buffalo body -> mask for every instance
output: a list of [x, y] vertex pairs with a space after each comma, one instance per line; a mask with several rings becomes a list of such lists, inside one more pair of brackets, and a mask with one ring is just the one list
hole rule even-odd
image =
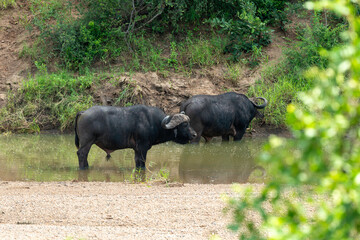
[[255, 116], [263, 116], [257, 110], [264, 108], [267, 104], [267, 100], [260, 97], [256, 99], [261, 99], [265, 102], [261, 105], [258, 105], [249, 99], [247, 96], [233, 92], [229, 92], [218, 95], [196, 95], [190, 98], [181, 104], [180, 110], [190, 117], [190, 121], [191, 127], [196, 131], [197, 135], [193, 142], [199, 142], [202, 135], [208, 142], [212, 137], [221, 136], [223, 140], [229, 140], [229, 136], [233, 136], [235, 141], [241, 140], [247, 128], [252, 120]]
[[75, 124], [75, 144], [78, 149], [77, 153], [79, 162], [80, 169], [85, 169], [89, 167], [87, 159], [89, 151], [92, 145], [95, 144], [106, 152], [109, 159], [110, 153], [118, 149], [131, 148], [135, 151], [135, 163], [137, 169], [145, 169], [145, 164], [147, 152], [153, 145], [163, 143], [167, 141], [173, 141], [182, 144], [184, 144], [196, 137], [196, 133], [190, 126], [189, 121], [189, 117], [183, 114], [176, 114], [172, 116], [166, 116], [164, 112], [159, 108], [142, 105], [135, 105], [137, 106], [125, 107], [95, 106], [77, 114]]

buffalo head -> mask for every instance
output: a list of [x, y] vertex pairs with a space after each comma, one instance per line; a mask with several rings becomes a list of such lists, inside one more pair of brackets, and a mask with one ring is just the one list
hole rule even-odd
[[173, 115], [174, 116], [166, 116], [162, 121], [161, 126], [165, 129], [174, 129], [174, 132], [175, 138], [173, 141], [177, 142], [175, 143], [185, 144], [194, 139], [197, 135], [196, 133], [190, 125], [189, 122], [190, 122], [190, 118], [182, 112], [181, 113]]

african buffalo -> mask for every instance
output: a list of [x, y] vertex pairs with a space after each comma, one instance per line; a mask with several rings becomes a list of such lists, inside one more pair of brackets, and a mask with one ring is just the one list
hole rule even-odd
[[233, 92], [230, 92], [218, 95], [196, 95], [190, 98], [181, 104], [180, 111], [184, 111], [190, 118], [190, 125], [196, 131], [197, 136], [192, 142], [199, 142], [202, 135], [207, 143], [212, 137], [221, 136], [224, 141], [229, 141], [229, 136], [233, 136], [235, 141], [241, 140], [247, 128], [252, 120], [255, 116], [262, 116], [257, 109], [265, 108], [267, 101], [265, 98], [260, 97], [256, 98], [264, 101], [263, 105], [258, 105], [251, 101], [247, 96]]
[[166, 116], [164, 112], [158, 108], [141, 105], [134, 105], [136, 106], [126, 107], [95, 106], [77, 114], [75, 122], [75, 144], [78, 149], [77, 153], [79, 162], [80, 169], [84, 169], [88, 168], [87, 156], [92, 145], [95, 144], [107, 153], [107, 158], [110, 158], [110, 153], [118, 149], [131, 148], [135, 151], [135, 159], [136, 169], [144, 170], [147, 152], [153, 145], [163, 143], [167, 141], [173, 141], [177, 143], [184, 144], [188, 142], [196, 137], [196, 133], [190, 126], [189, 121], [189, 117], [182, 113], [171, 116]]

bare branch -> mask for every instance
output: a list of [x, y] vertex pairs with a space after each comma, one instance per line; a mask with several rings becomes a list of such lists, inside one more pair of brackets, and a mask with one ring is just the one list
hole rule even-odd
[[164, 8], [160, 8], [162, 9], [156, 14], [154, 15], [156, 16], [154, 16], [149, 20], [143, 24], [134, 31], [136, 31], [144, 27], [151, 22], [163, 12]]
[[135, 3], [136, 0], [132, 0], [132, 10], [131, 12], [127, 29], [124, 35], [124, 39], [130, 51], [134, 52], [133, 51], [132, 47], [131, 47], [129, 38], [130, 34], [139, 30], [145, 27], [145, 26], [153, 21], [160, 15], [161, 15], [164, 10], [165, 6], [162, 2], [161, 7], [158, 11], [153, 11], [153, 13], [149, 14], [150, 16], [149, 18], [145, 18], [146, 22], [145, 22], [140, 26], [136, 28], [135, 26], [137, 22], [136, 19], [138, 12], [140, 12], [146, 9], [150, 5], [143, 4], [143, 1], [139, 1], [137, 7]]
[[135, 21], [136, 13], [135, 0], [132, 0], [132, 5], [133, 9], [132, 9], [130, 17], [127, 31], [125, 32], [124, 39], [130, 51], [133, 52], [133, 48], [132, 50], [128, 37], [130, 32], [132, 32], [135, 25]]

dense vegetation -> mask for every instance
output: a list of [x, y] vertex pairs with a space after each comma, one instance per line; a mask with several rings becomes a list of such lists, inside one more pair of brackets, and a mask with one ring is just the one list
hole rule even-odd
[[[119, 1], [83, 0], [80, 4], [73, 6], [72, 1], [44, 0], [32, 0], [32, 10], [36, 17], [32, 23], [41, 30], [41, 39], [45, 41], [50, 40], [53, 44], [47, 47], [51, 48], [52, 55], [43, 55], [42, 61], [46, 61], [55, 56], [64, 68], [77, 70], [89, 66], [96, 61], [110, 62], [119, 58], [123, 62], [131, 62], [130, 67], [136, 70], [140, 70], [135, 61], [124, 58], [125, 53], [132, 53], [132, 58], [142, 58], [145, 54], [159, 54], [163, 49], [153, 44], [153, 38], [160, 37], [167, 33], [172, 33], [170, 43], [172, 50], [176, 50], [177, 42], [183, 43], [182, 38], [191, 38], [192, 28], [211, 29], [203, 32], [207, 34], [212, 32], [210, 24], [229, 38], [223, 51], [230, 52], [236, 60], [245, 52], [251, 52], [255, 48], [260, 48], [270, 43], [270, 31], [269, 24], [283, 26], [285, 20], [284, 11], [286, 1], [266, 1], [262, 0], [250, 1], [246, 0], [234, 1], [213, 0], [201, 1], [174, 0], [170, 1], [160, 0], [134, 1], [129, 0]], [[167, 59], [160, 56], [156, 59], [147, 59], [143, 63], [151, 68], [151, 64], [162, 65], [167, 63], [174, 67], [178, 64], [171, 57]], [[182, 65], [193, 64], [192, 58], [184, 60]], [[145, 53], [144, 45], [151, 48]], [[50, 19], [56, 20], [54, 24], [49, 24]], [[75, 8], [78, 15], [74, 16]], [[139, 37], [144, 39], [138, 42]], [[154, 53], [150, 51], [154, 47]], [[64, 7], [68, 11], [63, 11]]]
[[[228, 69], [225, 78], [236, 84], [240, 74], [239, 67], [253, 68], [268, 63], [264, 49], [271, 43], [274, 30], [281, 31], [285, 34], [290, 30], [298, 34], [298, 39], [290, 39], [282, 60], [274, 66], [267, 67], [255, 86], [249, 88], [249, 96], [263, 96], [270, 100], [265, 113], [265, 122], [279, 126], [285, 126], [285, 106], [291, 102], [297, 102], [297, 92], [312, 87], [312, 81], [303, 77], [303, 72], [309, 66], [316, 65], [322, 68], [327, 67], [327, 58], [318, 54], [318, 48], [328, 49], [340, 43], [339, 32], [346, 27], [346, 21], [332, 14], [325, 14], [321, 11], [310, 12], [302, 8], [303, 1], [294, 2], [279, 0], [241, 0], [231, 1], [223, 0], [187, 1], [163, 0], [121, 1], [85, 0], [79, 1], [57, 0], [30, 0], [30, 9], [33, 14], [31, 21], [25, 16], [20, 20], [30, 32], [36, 28], [40, 30], [40, 35], [34, 44], [24, 46], [20, 56], [30, 58], [39, 70], [36, 75], [30, 77], [27, 83], [17, 92], [10, 94], [9, 105], [0, 110], [0, 120], [3, 130], [14, 129], [38, 130], [50, 125], [64, 129], [69, 128], [76, 112], [95, 103], [89, 87], [100, 84], [109, 77], [102, 78], [89, 69], [96, 64], [106, 70], [116, 63], [118, 76], [125, 72], [146, 71], [156, 71], [165, 76], [172, 71], [189, 75], [193, 70], [222, 64]], [[294, 14], [299, 19], [311, 19], [311, 25], [289, 25]], [[122, 99], [121, 104], [133, 104]], [[87, 88], [82, 84], [85, 78]], [[49, 92], [57, 93], [52, 96]]]
[[[40, 29], [41, 33], [38, 44], [34, 49], [27, 49], [24, 54], [29, 54], [37, 61], [45, 64], [55, 58], [63, 68], [74, 70], [81, 70], [98, 61], [109, 63], [113, 61], [125, 63], [129, 65], [126, 70], [159, 70], [153, 66], [170, 67], [176, 68], [181, 65], [190, 68], [195, 64], [204, 65], [217, 63], [213, 62], [202, 61], [186, 54], [192, 52], [190, 48], [193, 44], [193, 35], [198, 33], [206, 35], [213, 34], [227, 36], [226, 43], [219, 43], [214, 40], [207, 44], [210, 38], [196, 37], [197, 44], [204, 43], [210, 47], [210, 52], [220, 55], [218, 50], [229, 52], [234, 60], [238, 60], [243, 53], [252, 52], [270, 43], [270, 26], [283, 27], [286, 20], [285, 12], [286, 2], [277, 0], [269, 1], [262, 0], [250, 1], [246, 0], [232, 1], [217, 0], [197, 1], [189, 1], [185, 0], [177, 1], [154, 0], [140, 1], [118, 1], [84, 0], [74, 6], [72, 1], [58, 0], [31, 0], [31, 9], [35, 17], [28, 27], [36, 27]], [[183, 57], [172, 54], [166, 58], [162, 55], [164, 48], [158, 45], [164, 44], [157, 40], [163, 37], [170, 34], [166, 42], [172, 51], [186, 52]], [[147, 55], [151, 55], [147, 60], [143, 57]], [[46, 41], [53, 43], [43, 45]], [[139, 65], [138, 61], [142, 63], [143, 67]], [[127, 57], [130, 53], [131, 58]]]
[[[307, 3], [308, 8], [322, 9], [326, 7], [347, 18], [350, 28], [343, 34], [345, 41], [344, 45], [322, 53], [329, 56], [329, 61], [324, 69], [318, 67], [312, 68], [308, 75], [313, 82], [313, 88], [306, 93], [301, 94], [300, 99], [304, 107], [300, 107], [290, 104], [287, 109], [288, 115], [287, 121], [294, 135], [294, 139], [271, 138], [261, 158], [263, 162], [271, 164], [274, 169], [274, 178], [258, 193], [238, 187], [240, 198], [229, 199], [229, 209], [233, 214], [233, 222], [229, 228], [239, 232], [239, 239], [292, 239], [296, 240], [319, 239], [333, 240], [342, 239], [360, 239], [360, 210], [359, 206], [360, 164], [360, 75], [359, 61], [360, 53], [359, 45], [360, 39], [360, 19], [352, 1], [323, 0], [315, 3]], [[262, 222], [254, 222], [251, 218], [254, 214], [258, 215]]]

